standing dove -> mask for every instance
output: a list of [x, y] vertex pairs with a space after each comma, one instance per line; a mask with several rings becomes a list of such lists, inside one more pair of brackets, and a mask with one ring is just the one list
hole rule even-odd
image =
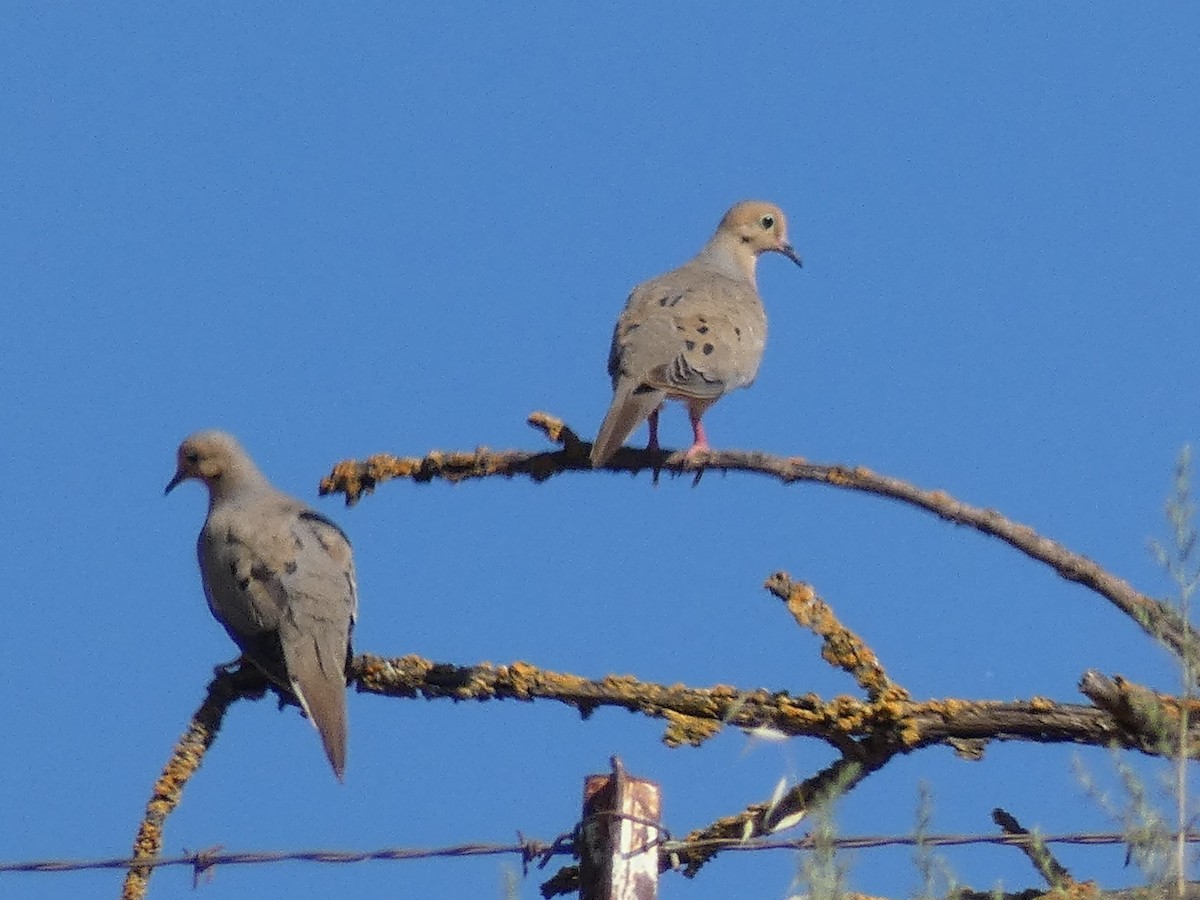
[[696, 257], [678, 268], [635, 286], [614, 329], [608, 364], [615, 394], [591, 451], [592, 466], [603, 467], [642, 421], [649, 419], [649, 450], [658, 450], [657, 425], [662, 404], [667, 399], [681, 400], [687, 406], [694, 437], [689, 456], [709, 447], [700, 418], [713, 403], [733, 389], [750, 386], [757, 375], [766, 340], [766, 316], [754, 279], [758, 257], [765, 252], [779, 252], [801, 266], [801, 259], [788, 241], [785, 215], [776, 205], [759, 201], [741, 201], [726, 213], [713, 236]]
[[299, 501], [273, 488], [233, 436], [219, 431], [202, 431], [187, 437], [179, 447], [177, 471], [166, 487], [166, 494], [186, 479], [200, 479], [209, 489], [208, 515], [198, 538], [198, 555], [204, 590], [210, 610], [246, 656], [268, 678], [294, 696], [319, 733], [336, 777], [343, 779], [347, 745], [346, 672], [351, 651], [350, 639], [357, 612], [357, 590], [350, 544], [337, 525]]

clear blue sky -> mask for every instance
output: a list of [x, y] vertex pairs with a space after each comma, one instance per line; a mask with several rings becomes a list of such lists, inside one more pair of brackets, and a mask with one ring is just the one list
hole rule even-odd
[[[758, 384], [723, 400], [706, 418], [712, 443], [867, 466], [1008, 513], [1158, 595], [1170, 591], [1146, 544], [1167, 534], [1162, 510], [1178, 448], [1200, 437], [1200, 10], [1193, 6], [707, 4], [574, 6], [7, 5], [0, 37], [0, 453], [4, 474], [0, 858], [87, 857], [126, 854], [153, 781], [231, 644], [204, 606], [193, 554], [205, 500], [195, 484], [162, 498], [179, 439], [204, 426], [234, 431], [274, 481], [339, 520], [355, 543], [361, 591], [358, 649], [461, 663], [520, 660], [595, 677], [614, 671], [669, 682], [853, 694], [760, 583], [777, 568], [811, 582], [917, 697], [1080, 699], [1074, 685], [1088, 666], [1170, 690], [1177, 682], [1168, 658], [1108, 604], [997, 543], [896, 504], [822, 488], [710, 475], [701, 485], [599, 474], [458, 486], [389, 483], [353, 510], [315, 496], [318, 480], [341, 458], [442, 448], [541, 446], [525, 414], [549, 409], [590, 437], [610, 399], [604, 367], [612, 323], [631, 285], [691, 257], [732, 201], [762, 196], [786, 209], [805, 270], [768, 256], [759, 269], [772, 330]], [[429, 846], [560, 834], [576, 821], [582, 779], [619, 753], [631, 771], [663, 783], [666, 823], [678, 835], [769, 796], [779, 777], [805, 777], [831, 759], [816, 741], [763, 745], [731, 731], [698, 750], [661, 747], [662, 724], [603, 709], [586, 722], [554, 703], [469, 705], [352, 698], [348, 783], [334, 782], [309, 724], [268, 702], [238, 705], [166, 830], [167, 851]], [[919, 781], [932, 784], [936, 831], [989, 832], [993, 805], [1051, 832], [1112, 827], [1077, 785], [1070, 748], [1007, 744], [973, 765], [937, 749], [898, 761], [860, 786], [837, 812], [844, 834], [910, 831]], [[222, 868], [198, 897], [501, 896], [506, 859], [338, 866]], [[669, 875], [664, 898], [786, 897], [796, 858], [779, 853], [726, 855], [690, 883]], [[1015, 850], [948, 851], [951, 867], [974, 888], [1031, 886], [1037, 876]], [[119, 874], [0, 876], [4, 897], [116, 896]], [[918, 885], [906, 850], [854, 853], [851, 885], [900, 897]], [[1119, 848], [1062, 851], [1074, 874], [1119, 886], [1135, 879]], [[190, 896], [190, 872], [157, 873], [151, 897]], [[685, 415], [669, 408], [662, 429], [668, 447], [688, 441]], [[1083, 766], [1111, 783], [1111, 756], [1083, 750]]]

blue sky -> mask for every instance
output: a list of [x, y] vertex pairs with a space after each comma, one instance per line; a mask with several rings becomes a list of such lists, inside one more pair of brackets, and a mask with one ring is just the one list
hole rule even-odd
[[[126, 854], [153, 781], [231, 644], [203, 604], [193, 551], [205, 504], [195, 485], [162, 498], [180, 438], [205, 426], [234, 431], [273, 481], [340, 521], [355, 543], [361, 592], [358, 649], [461, 663], [522, 660], [595, 678], [614, 671], [666, 682], [853, 694], [760, 583], [777, 568], [812, 583], [915, 696], [1078, 701], [1077, 678], [1089, 666], [1171, 690], [1178, 681], [1169, 659], [1109, 605], [995, 542], [892, 503], [818, 487], [710, 475], [694, 490], [689, 481], [574, 474], [544, 484], [388, 485], [350, 511], [315, 490], [334, 461], [376, 453], [542, 445], [523, 418], [545, 408], [591, 437], [610, 400], [604, 367], [612, 324], [631, 285], [690, 258], [733, 201], [760, 196], [784, 207], [805, 269], [768, 256], [759, 269], [772, 332], [758, 383], [720, 402], [705, 418], [713, 444], [865, 466], [1004, 511], [1157, 595], [1171, 590], [1146, 547], [1168, 533], [1162, 510], [1179, 447], [1200, 437], [1196, 363], [1200, 320], [1200, 10], [1184, 4], [1090, 8], [1037, 4], [704, 4], [403, 7], [8, 5], [0, 45], [0, 291], [0, 414], [6, 626], [1, 632], [0, 859], [88, 857]], [[555, 704], [452, 705], [351, 696], [348, 783], [334, 782], [309, 724], [269, 703], [239, 704], [166, 829], [166, 851], [430, 846], [561, 834], [576, 821], [582, 778], [618, 753], [632, 772], [663, 784], [666, 824], [680, 834], [769, 796], [779, 777], [803, 778], [831, 760], [817, 742], [759, 743], [731, 731], [698, 750], [661, 747], [661, 724], [606, 710], [586, 721]], [[935, 831], [988, 832], [994, 805], [1051, 833], [1112, 827], [1072, 774], [1073, 749], [1007, 743], [972, 765], [936, 749], [896, 762], [858, 787], [836, 814], [846, 835], [911, 831], [920, 781], [932, 785]], [[515, 861], [480, 860], [340, 866], [301, 864], [219, 869], [203, 897], [365, 895], [498, 897]], [[780, 853], [726, 855], [690, 882], [668, 875], [664, 898], [786, 897], [797, 859]], [[1030, 865], [1014, 850], [987, 848], [946, 852], [957, 877], [977, 888], [1036, 886]], [[118, 874], [0, 875], [5, 897], [116, 896]], [[906, 850], [853, 853], [852, 887], [902, 897], [918, 886]], [[1062, 851], [1073, 874], [1119, 887], [1136, 879], [1119, 848]], [[157, 873], [151, 897], [190, 892], [190, 872]], [[661, 433], [666, 446], [686, 445], [686, 416], [668, 408]], [[1112, 756], [1090, 749], [1077, 756], [1101, 781], [1112, 782]]]

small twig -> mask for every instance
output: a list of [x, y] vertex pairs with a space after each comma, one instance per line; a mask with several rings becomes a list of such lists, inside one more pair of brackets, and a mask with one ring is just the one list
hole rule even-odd
[[828, 604], [821, 600], [810, 585], [792, 580], [786, 572], [778, 572], [767, 580], [764, 587], [784, 602], [797, 623], [823, 639], [822, 658], [853, 676], [872, 702], [905, 701], [911, 696], [905, 689], [891, 682], [874, 652], [855, 634], [842, 624]]
[[1028, 840], [1017, 845], [1053, 890], [1065, 890], [1077, 884], [1066, 868], [1060, 864], [1051, 852], [1042, 837], [1025, 829], [1011, 814], [1000, 808], [995, 808], [992, 813], [993, 820], [1006, 834], [1026, 837]]
[[1156, 755], [1178, 756], [1183, 750], [1186, 756], [1196, 757], [1198, 741], [1194, 728], [1181, 734], [1185, 720], [1181, 715], [1186, 709], [1192, 722], [1200, 721], [1200, 701], [1156, 692], [1118, 676], [1109, 678], [1095, 670], [1089, 670], [1082, 676], [1079, 686], [1081, 692], [1109, 714], [1131, 736], [1147, 745], [1157, 747]]

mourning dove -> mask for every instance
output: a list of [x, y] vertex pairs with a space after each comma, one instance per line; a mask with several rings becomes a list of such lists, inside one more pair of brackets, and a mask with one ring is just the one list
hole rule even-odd
[[590, 454], [593, 467], [603, 466], [642, 422], [649, 419], [649, 450], [658, 450], [657, 430], [659, 413], [666, 398], [685, 402], [694, 431], [689, 456], [708, 447], [700, 417], [716, 400], [733, 389], [749, 386], [757, 376], [767, 331], [765, 312], [755, 284], [757, 257], [764, 252], [779, 252], [801, 266], [801, 259], [788, 241], [785, 214], [775, 205], [759, 201], [743, 201], [728, 210], [711, 239], [693, 260], [634, 288], [615, 327], [607, 366], [615, 394]]
[[220, 431], [202, 431], [190, 436], [179, 446], [177, 471], [166, 487], [166, 494], [187, 478], [203, 481], [209, 492], [208, 514], [198, 540], [198, 555], [204, 590], [210, 610], [249, 660], [273, 682], [293, 695], [318, 731], [336, 777], [343, 780], [347, 740], [346, 703], [346, 671], [351, 652], [350, 639], [357, 612], [357, 590], [350, 544], [338, 526], [305, 504], [275, 489], [233, 437]]

